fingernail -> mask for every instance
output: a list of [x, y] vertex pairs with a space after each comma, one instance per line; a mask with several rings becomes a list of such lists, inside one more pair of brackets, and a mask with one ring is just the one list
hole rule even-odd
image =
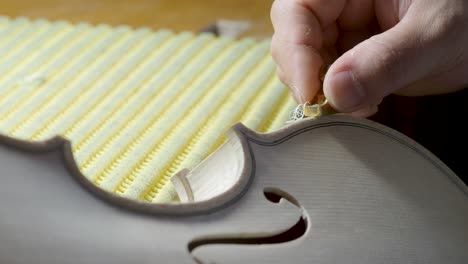
[[353, 111], [360, 106], [365, 103], [366, 97], [366, 93], [362, 86], [350, 71], [345, 71], [334, 74], [330, 81], [330, 87], [332, 90], [332, 97], [329, 99], [332, 105], [340, 111], [345, 112]]
[[300, 104], [305, 103], [305, 99], [306, 101], [304, 94], [298, 87], [294, 85], [290, 85], [290, 87], [292, 91], [294, 97], [296, 101]]

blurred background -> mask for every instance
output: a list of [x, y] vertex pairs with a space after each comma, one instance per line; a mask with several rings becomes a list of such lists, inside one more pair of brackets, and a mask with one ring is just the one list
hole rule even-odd
[[249, 36], [259, 38], [270, 37], [273, 31], [270, 23], [269, 12], [273, 0], [233, 0], [229, 1], [217, 0], [88, 0], [0, 0], [0, 14], [14, 17], [19, 16], [26, 16], [32, 18], [45, 18], [53, 20], [63, 19], [73, 22], [89, 22], [95, 24], [104, 23], [112, 25], [129, 25], [133, 27], [149, 27], [153, 29], [167, 28], [177, 31], [198, 31], [210, 28], [218, 22], [233, 22], [231, 23], [222, 23], [229, 25], [238, 23], [243, 30], [241, 36]]

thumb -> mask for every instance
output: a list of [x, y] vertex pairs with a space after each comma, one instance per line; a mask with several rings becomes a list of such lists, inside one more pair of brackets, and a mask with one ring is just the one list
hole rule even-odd
[[334, 62], [325, 76], [324, 85], [324, 93], [332, 106], [340, 112], [351, 112], [374, 105], [384, 97], [396, 90], [407, 86], [421, 78], [432, 68], [429, 64], [433, 63], [421, 55], [421, 46], [424, 39], [423, 34], [424, 28], [415, 25], [415, 21], [408, 22], [403, 20], [389, 30], [365, 40], [344, 54]]

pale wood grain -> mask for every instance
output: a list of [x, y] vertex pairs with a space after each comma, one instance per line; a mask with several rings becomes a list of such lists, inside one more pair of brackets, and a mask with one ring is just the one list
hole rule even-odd
[[[142, 263], [150, 261], [156, 263], [194, 263], [192, 255], [202, 263], [356, 263], [368, 264], [399, 263], [462, 264], [468, 261], [468, 216], [467, 189], [445, 165], [415, 142], [392, 130], [369, 121], [336, 116], [294, 123], [285, 129], [269, 134], [259, 134], [241, 125], [235, 126], [226, 145], [187, 175], [188, 183], [192, 185], [195, 202], [178, 204], [150, 204], [127, 199], [101, 190], [90, 182], [79, 172], [73, 159], [70, 142], [60, 138], [39, 144], [18, 140], [0, 135], [0, 197], [1, 218], [0, 225], [0, 263], [78, 263]], [[307, 224], [299, 238], [286, 243], [247, 245], [237, 241], [248, 238], [255, 242], [287, 231], [302, 218]], [[265, 191], [283, 198], [276, 204], [266, 201]], [[209, 188], [218, 184], [222, 188]]]

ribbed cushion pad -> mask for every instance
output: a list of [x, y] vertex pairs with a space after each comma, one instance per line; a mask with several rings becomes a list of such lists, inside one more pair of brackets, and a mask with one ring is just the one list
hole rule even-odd
[[71, 24], [67, 22], [30, 21], [24, 18], [12, 19], [0, 17], [0, 134], [30, 141], [43, 141], [59, 134], [71, 140], [76, 161], [84, 175], [100, 187], [127, 197], [154, 202], [170, 202], [177, 199], [169, 178], [183, 168], [192, 168], [223, 143], [225, 130], [238, 121], [260, 132], [273, 131], [284, 125], [294, 104], [287, 90], [275, 76], [275, 66], [269, 54], [269, 40], [242, 39], [238, 40], [206, 34], [176, 33], [166, 30], [133, 29], [123, 26], [114, 28], [107, 25]]

